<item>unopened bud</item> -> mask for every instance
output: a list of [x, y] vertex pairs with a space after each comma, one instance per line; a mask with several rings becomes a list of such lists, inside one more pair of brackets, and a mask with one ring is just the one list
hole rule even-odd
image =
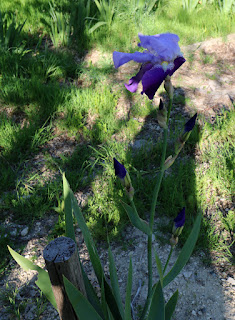
[[171, 77], [168, 75], [165, 80], [164, 83], [164, 87], [169, 96], [169, 97], [172, 101], [173, 98], [174, 90], [173, 86], [171, 82]]
[[133, 200], [134, 194], [134, 190], [133, 186], [129, 186], [131, 187], [128, 189], [126, 187], [126, 193], [130, 200]]
[[161, 99], [160, 98], [159, 110], [158, 108], [157, 115], [157, 119], [159, 124], [162, 128], [167, 129], [167, 111]]
[[173, 234], [170, 240], [171, 247], [173, 248], [177, 245], [178, 241], [178, 237], [174, 237], [174, 236]]
[[176, 158], [176, 156], [172, 157], [172, 155], [170, 155], [165, 161], [164, 166], [164, 170], [167, 170], [174, 162]]

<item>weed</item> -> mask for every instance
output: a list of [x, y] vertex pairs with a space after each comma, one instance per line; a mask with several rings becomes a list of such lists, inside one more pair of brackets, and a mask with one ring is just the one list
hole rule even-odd
[[25, 22], [16, 26], [15, 18], [14, 14], [13, 17], [8, 15], [7, 14], [0, 11], [0, 47], [4, 48], [5, 49], [11, 49], [18, 46], [20, 41], [20, 35], [25, 23]]
[[115, 9], [115, 8], [113, 0], [94, 0], [95, 3], [97, 7], [99, 13], [99, 17], [97, 18], [90, 18], [90, 19], [95, 21], [98, 20], [93, 27], [89, 29], [89, 33], [93, 33], [96, 29], [104, 25], [106, 25], [109, 31], [114, 17]]
[[212, 64], [214, 60], [213, 56], [207, 54], [203, 51], [200, 51], [200, 57], [203, 64]]
[[56, 48], [60, 46], [67, 46], [69, 42], [70, 32], [71, 32], [70, 27], [69, 20], [68, 16], [61, 12], [57, 12], [51, 3], [50, 4], [50, 12], [52, 20], [51, 21], [51, 32], [50, 34], [53, 44]]

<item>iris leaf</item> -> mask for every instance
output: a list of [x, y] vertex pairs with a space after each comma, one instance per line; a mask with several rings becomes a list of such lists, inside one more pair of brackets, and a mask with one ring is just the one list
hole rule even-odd
[[63, 276], [63, 279], [67, 295], [68, 295], [70, 301], [77, 316], [80, 320], [88, 320], [86, 319], [93, 320], [103, 320], [89, 302], [82, 294], [67, 278]]
[[177, 303], [178, 297], [178, 289], [171, 297], [167, 303], [165, 307], [165, 320], [170, 320], [173, 314]]
[[136, 228], [140, 230], [146, 234], [150, 236], [151, 235], [151, 231], [147, 223], [139, 217], [138, 213], [130, 206], [127, 204], [123, 202], [122, 203], [122, 204], [131, 222]]
[[35, 282], [36, 284], [49, 301], [54, 307], [56, 309], [57, 309], [57, 305], [55, 299], [52, 289], [50, 279], [47, 271], [44, 270], [40, 267], [36, 265], [29, 260], [22, 256], [16, 252], [9, 246], [8, 247], [9, 251], [12, 256], [19, 265], [26, 271], [30, 270], [34, 270], [38, 272], [38, 280]]
[[163, 293], [162, 288], [160, 280], [158, 283], [154, 285], [153, 289], [154, 291], [151, 303], [150, 308], [149, 314], [147, 319], [150, 320], [165, 320], [165, 306]]
[[129, 267], [128, 276], [126, 292], [125, 307], [125, 320], [131, 320], [131, 300], [132, 282], [132, 276], [133, 272], [132, 267], [132, 261], [130, 257]]
[[108, 251], [109, 263], [110, 277], [113, 293], [115, 298], [120, 312], [122, 314], [122, 318], [124, 315], [124, 311], [121, 298], [120, 291], [119, 287], [117, 274], [115, 265], [113, 255], [111, 251], [110, 246]]

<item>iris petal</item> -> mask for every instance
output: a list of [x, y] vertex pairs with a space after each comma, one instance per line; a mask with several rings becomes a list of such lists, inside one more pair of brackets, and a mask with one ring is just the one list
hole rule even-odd
[[163, 60], [169, 61], [173, 61], [177, 56], [181, 55], [181, 53], [180, 48], [178, 44], [179, 38], [176, 34], [166, 33], [162, 33], [164, 34], [159, 34], [152, 36], [147, 36], [139, 34], [140, 41], [140, 46], [149, 50], [154, 51]]
[[154, 68], [153, 68], [149, 71], [145, 73], [142, 79], [143, 90], [142, 93], [145, 93], [148, 97], [151, 101], [152, 100], [157, 90], [161, 84], [164, 80], [166, 76], [166, 72], [160, 67], [156, 67]]
[[131, 53], [126, 53], [114, 51], [113, 54], [113, 59], [115, 67], [116, 68], [117, 68], [126, 63], [132, 60], [136, 61], [134, 62], [142, 63], [154, 61], [154, 55], [153, 55], [149, 53], [143, 53], [139, 52]]

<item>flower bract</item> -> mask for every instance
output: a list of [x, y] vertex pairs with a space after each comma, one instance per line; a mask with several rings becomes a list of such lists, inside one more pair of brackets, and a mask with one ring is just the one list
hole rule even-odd
[[115, 67], [117, 68], [126, 63], [132, 60], [142, 64], [138, 73], [133, 77], [129, 81], [125, 86], [131, 92], [136, 92], [139, 82], [142, 81], [143, 90], [141, 94], [145, 93], [149, 99], [153, 99], [156, 91], [168, 75], [172, 76], [175, 71], [185, 62], [185, 60], [178, 44], [179, 38], [176, 34], [166, 33], [150, 36], [139, 34], [140, 43], [137, 45], [146, 49], [142, 52], [126, 53], [114, 51], [113, 54], [113, 59]]

